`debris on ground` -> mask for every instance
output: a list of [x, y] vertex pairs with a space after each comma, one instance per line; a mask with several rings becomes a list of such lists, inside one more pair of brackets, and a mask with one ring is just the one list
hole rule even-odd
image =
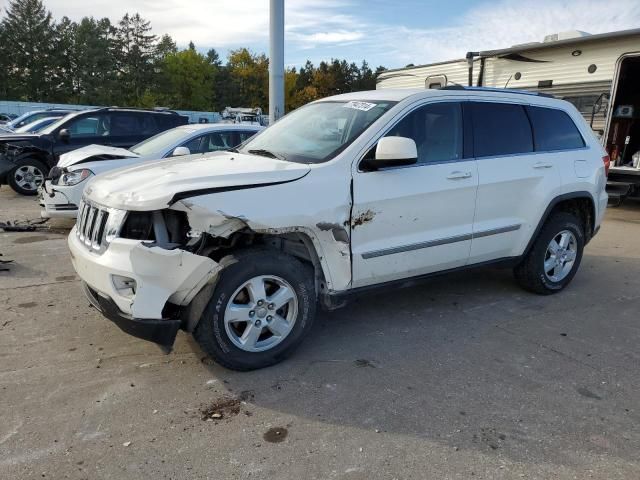
[[130, 446], [132, 442], [130, 441], [126, 441], [128, 442], [124, 442], [122, 445], [125, 447], [126, 447]]
[[[283, 442], [286, 438], [288, 434], [288, 430], [283, 427], [275, 427], [268, 430], [263, 436], [264, 440], [271, 443], [278, 443]], [[362, 449], [359, 450], [362, 451]]]
[[[5, 271], [10, 271], [10, 268], [6, 266], [4, 266], [13, 263], [13, 260], [0, 260], [0, 272]], [[2, 255], [1, 253], [0, 256]]]
[[36, 230], [36, 226], [27, 224], [19, 224], [9, 222], [0, 222], [0, 228], [6, 232], [31, 232]]
[[[13, 263], [13, 260], [0, 260], [0, 271], [10, 271], [10, 268], [3, 266], [6, 265]], [[0, 252], [0, 256], [3, 256], [2, 252], [1, 254]]]
[[0, 222], [0, 230], [7, 232], [33, 232], [37, 230], [50, 232], [53, 233], [67, 234], [69, 229], [47, 225], [50, 219], [46, 217], [45, 219], [18, 221], [13, 221]]
[[377, 368], [377, 367], [374, 362], [371, 361], [366, 359], [358, 359], [354, 361], [354, 365], [359, 368], [368, 367], [373, 368]]
[[39, 228], [46, 228], [42, 226], [49, 221], [49, 217], [45, 219], [34, 220], [20, 221], [14, 221], [0, 222], [0, 228], [6, 232], [30, 232], [34, 231]]
[[240, 412], [241, 399], [234, 397], [223, 397], [200, 411], [202, 420], [205, 421], [218, 420], [238, 415]]

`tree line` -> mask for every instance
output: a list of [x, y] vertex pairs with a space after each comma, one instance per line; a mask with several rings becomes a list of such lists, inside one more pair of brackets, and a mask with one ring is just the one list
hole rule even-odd
[[[0, 99], [25, 101], [118, 106], [147, 107], [163, 106], [175, 109], [209, 111], [220, 111], [226, 106], [261, 107], [265, 112], [268, 107], [268, 57], [263, 53], [256, 53], [246, 48], [231, 50], [225, 63], [213, 47], [205, 54], [199, 52], [192, 41], [186, 49], [179, 49], [170, 35], [155, 36], [149, 22], [137, 14], [125, 14], [116, 24], [108, 18], [83, 17], [78, 23], [66, 17], [56, 21], [41, 0], [10, 0], [5, 12], [0, 13]], [[377, 74], [386, 69], [380, 66], [374, 70], [364, 61], [359, 65], [342, 60], [332, 59], [315, 65], [308, 60], [303, 67], [285, 69], [285, 109], [291, 110], [315, 99], [335, 94], [375, 88]]]

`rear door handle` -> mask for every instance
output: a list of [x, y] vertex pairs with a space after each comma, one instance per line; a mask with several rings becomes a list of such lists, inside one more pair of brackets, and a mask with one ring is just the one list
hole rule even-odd
[[553, 164], [545, 162], [539, 162], [535, 164], [534, 163], [533, 168], [538, 169], [543, 169], [552, 168], [553, 166]]
[[453, 171], [447, 177], [447, 179], [454, 180], [471, 178], [472, 175], [471, 172]]

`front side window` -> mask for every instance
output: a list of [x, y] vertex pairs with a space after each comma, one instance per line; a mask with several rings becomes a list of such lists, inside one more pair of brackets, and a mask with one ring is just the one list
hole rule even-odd
[[398, 136], [412, 138], [416, 144], [418, 155], [417, 163], [425, 163], [457, 160], [463, 158], [463, 132], [462, 111], [460, 103], [436, 103], [421, 107], [410, 113], [391, 129], [385, 136]]
[[86, 116], [71, 120], [63, 127], [68, 130], [72, 137], [92, 137], [96, 136], [103, 137], [111, 135], [111, 120], [109, 114], [97, 114]]
[[523, 106], [515, 104], [508, 104], [484, 102], [471, 102], [469, 105], [472, 115], [474, 143], [474, 156], [479, 157], [497, 156], [533, 152], [533, 141], [530, 122]]
[[189, 149], [190, 153], [193, 154], [202, 153], [201, 149], [201, 145], [203, 140], [206, 136], [199, 136], [197, 137], [192, 139], [180, 146], [183, 146]]
[[203, 153], [207, 152], [211, 152], [228, 150], [236, 146], [236, 142], [234, 140], [235, 132], [231, 131], [223, 131], [221, 132], [215, 132], [211, 133], [205, 137], [202, 148], [203, 148]]
[[540, 151], [567, 150], [585, 147], [584, 141], [579, 131], [571, 118], [563, 111], [556, 109], [540, 107], [526, 107], [534, 130], [535, 150]]
[[239, 151], [243, 153], [278, 157], [290, 161], [302, 163], [319, 163], [327, 161], [339, 154], [372, 124], [393, 106], [396, 102], [368, 100], [366, 101], [327, 101], [309, 104], [290, 113], [242, 146]]

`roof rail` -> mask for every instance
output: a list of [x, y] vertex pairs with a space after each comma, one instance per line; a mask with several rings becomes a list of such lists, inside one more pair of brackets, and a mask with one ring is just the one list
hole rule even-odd
[[554, 95], [542, 92], [528, 91], [524, 90], [512, 89], [497, 88], [487, 87], [467, 87], [460, 85], [447, 85], [439, 90], [454, 90], [477, 91], [483, 91], [501, 93], [509, 93], [525, 95], [545, 97], [551, 98], [555, 98]]
[[112, 106], [108, 107], [99, 107], [93, 110], [119, 110], [140, 111], [158, 113], [166, 113], [178, 115], [178, 112], [169, 109], [165, 107], [144, 108], [138, 107], [127, 107]]

